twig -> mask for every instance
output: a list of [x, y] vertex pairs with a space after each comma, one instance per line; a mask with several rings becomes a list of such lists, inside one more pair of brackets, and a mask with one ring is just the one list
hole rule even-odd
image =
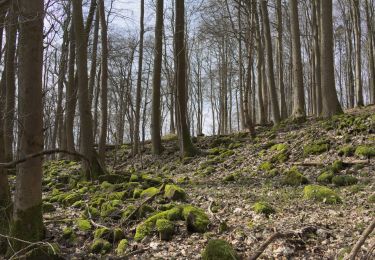
[[[305, 162], [297, 162], [293, 163], [294, 165], [303, 166], [324, 166], [328, 163], [319, 162], [315, 161], [307, 161]], [[356, 160], [354, 161], [344, 161], [342, 162], [344, 166], [348, 166], [360, 164], [366, 164], [370, 162], [369, 160]]]
[[375, 228], [375, 217], [370, 224], [365, 230], [362, 234], [361, 236], [352, 249], [350, 253], [347, 257], [343, 258], [346, 260], [354, 260], [359, 251], [361, 247], [364, 243], [367, 238], [372, 232]]
[[88, 217], [90, 221], [90, 223], [94, 226], [98, 228], [98, 227], [102, 228], [106, 228], [109, 229], [109, 228], [103, 225], [97, 223], [92, 219], [92, 215], [91, 215], [89, 207], [87, 203], [86, 204], [87, 211], [88, 213]]
[[134, 216], [143, 205], [150, 202], [157, 196], [163, 193], [165, 185], [165, 183], [164, 182], [160, 188], [159, 192], [149, 197], [142, 202], [141, 203], [137, 208], [132, 211], [128, 217], [124, 220], [123, 220], [121, 225], [124, 226], [125, 226], [130, 219]]
[[19, 164], [31, 159], [43, 156], [48, 155], [59, 153], [62, 153], [80, 157], [81, 158], [90, 164], [90, 163], [89, 159], [82, 154], [65, 150], [58, 149], [54, 149], [52, 150], [46, 150], [36, 153], [28, 155], [20, 159], [16, 160], [6, 163], [0, 163], [0, 168], [13, 168], [17, 166]]

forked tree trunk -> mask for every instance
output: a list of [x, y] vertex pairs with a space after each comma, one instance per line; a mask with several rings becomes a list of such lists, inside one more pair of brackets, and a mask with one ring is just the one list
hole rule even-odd
[[327, 118], [333, 115], [342, 113], [342, 109], [340, 104], [338, 100], [335, 86], [334, 69], [334, 61], [333, 38], [333, 32], [332, 9], [332, 0], [320, 0], [320, 21], [321, 29], [320, 27], [321, 35], [321, 65], [322, 102], [322, 116]]
[[[43, 118], [42, 85], [43, 40], [43, 29], [44, 9], [43, 0], [18, 0], [19, 8], [20, 29], [19, 44], [19, 91], [20, 113], [22, 119], [23, 131], [21, 138], [20, 146], [21, 154], [24, 155], [34, 154], [43, 150]], [[42, 159], [39, 157], [27, 161], [19, 165], [16, 180], [16, 187], [14, 203], [14, 210], [13, 219], [11, 227], [11, 236], [24, 240], [32, 242], [41, 240], [44, 236], [44, 229], [42, 215]], [[11, 240], [12, 250], [17, 251], [28, 245], [19, 241]]]

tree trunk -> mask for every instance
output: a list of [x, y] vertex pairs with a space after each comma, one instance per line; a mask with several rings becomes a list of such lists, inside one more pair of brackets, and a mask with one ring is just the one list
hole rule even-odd
[[176, 97], [177, 105], [178, 131], [179, 135], [180, 151], [182, 157], [189, 157], [194, 156], [197, 152], [191, 140], [190, 133], [187, 121], [187, 115], [186, 78], [186, 70], [185, 39], [185, 13], [184, 0], [175, 0], [175, 44], [176, 72], [177, 76], [176, 79], [177, 99]]
[[354, 30], [355, 44], [355, 76], [356, 98], [356, 105], [358, 106], [362, 106], [364, 105], [363, 98], [363, 94], [362, 77], [361, 72], [362, 74], [361, 53], [361, 24], [360, 15], [359, 0], [354, 0], [353, 2], [352, 0], [353, 7], [352, 11], [353, 21]]
[[373, 41], [374, 33], [374, 28], [373, 19], [371, 11], [372, 6], [370, 4], [370, 0], [366, 0], [366, 20], [368, 35], [368, 47], [367, 45], [368, 50], [369, 70], [369, 80], [370, 100], [371, 104], [375, 104], [375, 61], [374, 50], [375, 46]]
[[321, 29], [320, 27], [321, 35], [321, 74], [322, 94], [322, 116], [326, 118], [336, 114], [342, 113], [342, 109], [338, 100], [336, 91], [335, 86], [334, 63], [333, 36], [332, 6], [332, 0], [320, 0], [320, 21]]
[[322, 111], [322, 97], [321, 82], [320, 53], [319, 30], [320, 5], [319, 0], [313, 0], [312, 3], [312, 20], [314, 43], [314, 77], [315, 77], [314, 81], [315, 85], [314, 84], [315, 97], [316, 115], [319, 117]]
[[103, 165], [105, 162], [105, 148], [106, 144], [107, 132], [108, 111], [107, 107], [108, 107], [107, 103], [108, 83], [108, 45], [107, 28], [105, 11], [104, 4], [104, 0], [99, 0], [99, 11], [101, 30], [101, 53], [102, 51], [101, 60], [101, 127], [99, 143], [99, 157]]
[[161, 154], [162, 150], [161, 137], [161, 118], [160, 103], [161, 79], [163, 40], [162, 33], [163, 35], [163, 10], [164, 0], [157, 0], [156, 5], [156, 12], [155, 35], [155, 44], [154, 63], [153, 78], [152, 101], [152, 121], [151, 125], [152, 143], [152, 150], [153, 154], [157, 155]]
[[269, 21], [268, 11], [267, 6], [267, 2], [264, 0], [260, 2], [261, 6], [262, 14], [264, 29], [266, 49], [267, 50], [268, 76], [268, 81], [269, 91], [271, 99], [271, 105], [272, 111], [273, 121], [275, 125], [279, 123], [280, 121], [280, 113], [278, 101], [277, 97], [275, 81], [274, 74], [274, 70], [273, 57], [272, 48], [271, 35]]
[[300, 32], [299, 25], [298, 4], [298, 0], [289, 0], [290, 7], [291, 31], [292, 48], [293, 84], [292, 82], [293, 90], [293, 107], [292, 118], [299, 120], [304, 120], [306, 116], [305, 107], [304, 89], [303, 82], [303, 77], [302, 64], [301, 53]]
[[[42, 0], [22, 0], [18, 2], [19, 6], [20, 27], [19, 46], [19, 92], [20, 112], [22, 120], [23, 130], [20, 145], [20, 151], [23, 156], [36, 153], [43, 150], [43, 122], [42, 87], [43, 38], [43, 18], [44, 6]], [[16, 180], [16, 189], [14, 203], [14, 210], [13, 219], [11, 227], [11, 236], [24, 240], [32, 242], [41, 240], [44, 236], [44, 229], [42, 215], [42, 159], [39, 157], [27, 161], [19, 165]], [[12, 250], [17, 251], [29, 245], [18, 241], [12, 240]]]

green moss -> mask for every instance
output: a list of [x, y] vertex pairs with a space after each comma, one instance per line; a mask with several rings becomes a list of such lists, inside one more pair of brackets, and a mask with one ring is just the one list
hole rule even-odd
[[352, 176], [348, 175], [337, 175], [339, 176], [334, 176], [332, 179], [332, 183], [336, 185], [337, 186], [349, 186], [357, 183], [358, 181], [358, 179]]
[[[129, 205], [122, 213], [122, 215], [121, 219], [124, 220], [128, 218], [128, 216], [137, 208], [133, 205]], [[135, 215], [134, 217], [136, 217]]]
[[316, 142], [315, 142], [308, 145], [304, 146], [303, 150], [304, 152], [304, 156], [313, 155], [318, 155], [329, 150], [330, 146], [329, 142], [325, 140], [321, 140]]
[[344, 170], [344, 165], [342, 161], [341, 160], [337, 160], [333, 162], [331, 166], [331, 169], [333, 173], [337, 173], [341, 171], [343, 168]]
[[130, 178], [130, 182], [137, 182], [139, 180], [139, 176], [135, 174], [132, 174]]
[[188, 231], [202, 233], [206, 232], [210, 223], [210, 221], [208, 217], [204, 212], [204, 211], [200, 209], [190, 205], [186, 205], [183, 209], [182, 213], [183, 217], [187, 224], [187, 227]]
[[370, 158], [375, 156], [375, 146], [358, 146], [355, 151], [355, 155], [362, 157]]
[[223, 180], [225, 182], [232, 182], [236, 180], [235, 175], [234, 174], [230, 174], [230, 175], [225, 176]]
[[73, 229], [69, 227], [67, 227], [63, 229], [63, 233], [62, 238], [68, 240], [70, 240], [74, 235]]
[[101, 228], [99, 228], [95, 230], [94, 234], [94, 238], [97, 239], [105, 239], [111, 242], [116, 242], [124, 238], [124, 234], [122, 230], [119, 228], [110, 229], [105, 227]]
[[98, 177], [99, 182], [105, 182], [103, 181], [110, 183], [110, 184], [114, 184], [123, 183], [129, 180], [129, 176], [122, 175], [116, 174], [105, 174], [107, 175], [102, 175]]
[[144, 189], [136, 188], [135, 188], [133, 192], [133, 198], [139, 198], [143, 190]]
[[281, 144], [276, 144], [271, 147], [270, 150], [273, 151], [277, 151], [282, 152], [280, 151], [285, 151], [289, 148], [288, 147], [286, 144], [280, 143]]
[[43, 207], [43, 212], [46, 213], [48, 213], [56, 211], [56, 210], [55, 206], [51, 203], [45, 202], [43, 202], [42, 209]]
[[326, 171], [322, 173], [322, 174], [318, 176], [317, 181], [320, 183], [325, 183], [327, 184], [332, 182], [332, 177], [333, 179], [334, 175], [331, 171]]
[[158, 188], [154, 187], [151, 187], [147, 189], [142, 191], [140, 195], [140, 197], [144, 198], [147, 197], [151, 197], [158, 193], [159, 193], [160, 190]]
[[266, 161], [266, 162], [261, 163], [258, 168], [259, 170], [264, 171], [268, 171], [272, 169], [274, 167], [272, 163]]
[[284, 185], [297, 186], [301, 185], [306, 184], [308, 183], [308, 179], [302, 174], [300, 173], [296, 167], [292, 167], [291, 169], [284, 174], [282, 181]]
[[273, 163], [277, 163], [275, 162], [283, 163], [287, 161], [288, 161], [289, 157], [289, 153], [285, 150], [286, 151], [282, 151], [272, 156], [270, 160]]
[[90, 249], [92, 253], [101, 254], [105, 254], [109, 252], [110, 251], [112, 246], [111, 243], [103, 239], [94, 239], [90, 248]]
[[136, 233], [134, 237], [135, 242], [136, 241], [140, 241], [148, 235], [151, 234], [152, 231], [155, 224], [151, 221], [147, 221], [147, 219], [145, 222], [138, 225], [136, 229]]
[[267, 171], [267, 176], [272, 178], [273, 177], [274, 177], [280, 174], [279, 170], [275, 169], [271, 169], [273, 170]]
[[268, 216], [275, 213], [275, 211], [270, 204], [269, 204], [265, 202], [256, 202], [252, 207], [255, 212], [259, 214], [263, 214], [267, 216]]
[[373, 203], [375, 203], [375, 194], [373, 194], [369, 196], [368, 201], [368, 202]]
[[202, 260], [238, 260], [240, 259], [235, 251], [231, 246], [229, 243], [224, 240], [218, 239], [214, 239], [216, 240], [210, 240], [202, 253]]
[[187, 196], [185, 190], [176, 185], [169, 184], [165, 186], [165, 188], [164, 197], [170, 200], [177, 201], [185, 201]]
[[82, 195], [78, 193], [74, 193], [67, 195], [63, 201], [64, 205], [69, 206], [76, 202], [80, 200], [82, 200]]
[[101, 217], [108, 217], [116, 212], [119, 208], [121, 204], [121, 201], [119, 200], [111, 200], [113, 201], [109, 201], [102, 204], [100, 214]]
[[115, 192], [111, 193], [108, 195], [108, 199], [113, 200], [123, 200], [125, 199], [127, 195], [125, 191], [121, 191], [119, 192]]
[[174, 231], [174, 224], [170, 220], [164, 219], [158, 219], [156, 222], [156, 228], [159, 233], [160, 239], [163, 240], [167, 240], [167, 241], [171, 239], [173, 235]]
[[122, 256], [120, 255], [124, 255], [128, 247], [129, 243], [127, 239], [124, 239], [120, 240], [117, 247], [115, 251], [116, 251], [116, 254]]
[[314, 185], [309, 185], [304, 188], [304, 198], [307, 199], [323, 202], [328, 204], [332, 204], [341, 203], [342, 201], [335, 191], [326, 187], [322, 186]]
[[78, 219], [76, 225], [77, 223], [77, 227], [82, 231], [89, 231], [92, 227], [90, 221], [89, 221], [85, 219]]
[[114, 185], [109, 183], [110, 182], [105, 181], [101, 183], [100, 187], [102, 191], [113, 191], [115, 187]]
[[142, 218], [145, 217], [151, 213], [152, 213], [156, 210], [155, 209], [148, 205], [142, 205], [139, 209], [137, 213], [138, 217], [138, 218]]
[[338, 151], [338, 155], [340, 156], [344, 156], [346, 157], [354, 155], [355, 149], [352, 145], [348, 145], [343, 147]]
[[71, 207], [76, 208], [83, 208], [84, 206], [84, 202], [81, 200], [74, 202], [71, 206]]

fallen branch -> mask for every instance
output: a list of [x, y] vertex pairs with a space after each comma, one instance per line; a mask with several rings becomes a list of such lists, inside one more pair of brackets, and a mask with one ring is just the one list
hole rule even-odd
[[142, 202], [134, 209], [126, 219], [122, 221], [121, 225], [124, 226], [126, 226], [128, 221], [135, 216], [135, 215], [138, 211], [144, 204], [152, 202], [153, 199], [157, 196], [163, 193], [164, 192], [165, 184], [164, 182], [160, 188], [159, 192], [149, 197]]
[[[294, 165], [301, 166], [324, 166], [328, 164], [326, 163], [314, 161], [307, 161], [305, 162], [297, 162], [293, 163]], [[344, 166], [348, 166], [362, 164], [367, 164], [371, 162], [368, 160], [355, 160], [353, 161], [344, 161], [342, 162]]]
[[370, 224], [365, 230], [357, 242], [352, 249], [350, 253], [347, 257], [344, 258], [344, 260], [353, 260], [355, 259], [357, 254], [361, 247], [364, 243], [367, 238], [372, 232], [375, 228], [375, 217]]
[[90, 164], [89, 161], [89, 159], [82, 154], [65, 150], [58, 149], [55, 149], [51, 150], [46, 150], [36, 153], [28, 155], [20, 159], [16, 160], [6, 163], [0, 163], [0, 168], [13, 168], [17, 166], [18, 164], [23, 163], [31, 159], [33, 159], [35, 158], [53, 154], [60, 153], [76, 156], [81, 158]]
[[96, 223], [92, 218], [92, 216], [88, 205], [86, 202], [86, 207], [88, 215], [88, 217], [90, 221], [90, 222], [94, 227], [99, 228], [104, 228], [109, 229], [109, 228], [103, 225]]

